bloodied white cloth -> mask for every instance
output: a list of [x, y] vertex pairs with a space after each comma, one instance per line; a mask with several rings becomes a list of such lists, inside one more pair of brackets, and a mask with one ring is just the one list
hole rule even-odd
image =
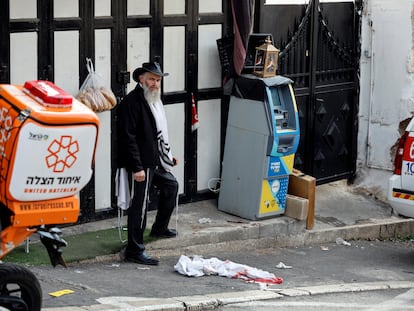
[[175, 271], [186, 276], [199, 277], [206, 275], [216, 275], [231, 278], [236, 278], [251, 282], [275, 284], [280, 284], [283, 282], [282, 278], [276, 276], [272, 273], [246, 265], [233, 262], [229, 260], [224, 261], [214, 257], [206, 259], [200, 256], [193, 256], [193, 258], [183, 255], [181, 255], [177, 263], [174, 267]]

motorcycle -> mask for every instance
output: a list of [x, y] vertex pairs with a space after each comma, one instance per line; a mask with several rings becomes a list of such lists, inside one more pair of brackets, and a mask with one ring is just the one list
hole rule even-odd
[[35, 233], [40, 236], [40, 240], [47, 250], [52, 266], [60, 265], [67, 267], [62, 255], [62, 248], [68, 245], [57, 225], [76, 223], [80, 208], [78, 193], [84, 188], [91, 178], [99, 127], [99, 119], [95, 113], [70, 95], [49, 81], [36, 80], [26, 82], [23, 86], [7, 84], [0, 85], [0, 309], [24, 311], [40, 311], [42, 303], [42, 292], [40, 284], [35, 275], [27, 268], [14, 263], [6, 263], [1, 261], [5, 256]]

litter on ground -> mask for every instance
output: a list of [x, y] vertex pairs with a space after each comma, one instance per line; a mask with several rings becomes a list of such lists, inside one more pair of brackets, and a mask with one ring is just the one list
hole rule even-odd
[[350, 243], [339, 237], [337, 238], [336, 239], [336, 244], [340, 245], [351, 246], [351, 243]]
[[63, 289], [65, 290], [61, 290], [49, 293], [49, 295], [55, 297], [59, 297], [65, 295], [74, 293], [74, 291], [69, 289]]
[[201, 224], [206, 224], [211, 223], [211, 219], [209, 218], [201, 218], [197, 221]]
[[278, 262], [280, 263], [277, 265], [276, 264], [276, 268], [281, 269], [290, 269], [293, 267], [291, 266], [286, 265], [282, 262]]

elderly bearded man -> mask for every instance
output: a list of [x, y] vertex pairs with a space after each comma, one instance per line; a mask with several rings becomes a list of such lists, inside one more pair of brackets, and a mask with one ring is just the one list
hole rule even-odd
[[125, 251], [125, 261], [148, 265], [158, 265], [159, 261], [146, 253], [143, 238], [147, 218], [148, 198], [149, 191], [152, 185], [156, 185], [160, 192], [156, 217], [150, 235], [157, 237], [176, 237], [177, 231], [167, 228], [173, 211], [177, 203], [178, 183], [170, 169], [178, 163], [172, 154], [168, 140], [167, 122], [163, 105], [161, 100], [160, 91], [162, 77], [169, 75], [161, 71], [160, 65], [156, 62], [145, 63], [134, 71], [133, 76], [138, 83], [134, 90], [127, 94], [119, 106], [119, 128], [118, 133], [119, 149], [119, 166], [127, 169], [131, 193], [131, 201], [128, 211], [128, 242]]

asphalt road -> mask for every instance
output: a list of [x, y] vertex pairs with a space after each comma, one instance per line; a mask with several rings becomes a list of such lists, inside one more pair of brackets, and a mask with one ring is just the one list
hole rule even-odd
[[[108, 261], [83, 264], [71, 264], [68, 268], [45, 266], [30, 267], [40, 281], [43, 292], [43, 307], [86, 306], [97, 304], [99, 299], [111, 297], [163, 298], [256, 290], [260, 288], [258, 284], [245, 282], [239, 279], [232, 279], [215, 275], [196, 277], [184, 276], [174, 271], [174, 266], [180, 257], [161, 257], [160, 266], [152, 267], [115, 261]], [[306, 286], [348, 284], [366, 282], [399, 281], [414, 281], [414, 243], [410, 241], [347, 241], [352, 245], [347, 245], [333, 243], [297, 248], [278, 248], [246, 252], [212, 253], [204, 258], [216, 257], [222, 260], [226, 259], [270, 272], [283, 279], [283, 284], [270, 286], [275, 289], [286, 289]], [[68, 289], [74, 292], [58, 297], [52, 297], [50, 293]], [[279, 262], [292, 267], [289, 269], [276, 268]]]

